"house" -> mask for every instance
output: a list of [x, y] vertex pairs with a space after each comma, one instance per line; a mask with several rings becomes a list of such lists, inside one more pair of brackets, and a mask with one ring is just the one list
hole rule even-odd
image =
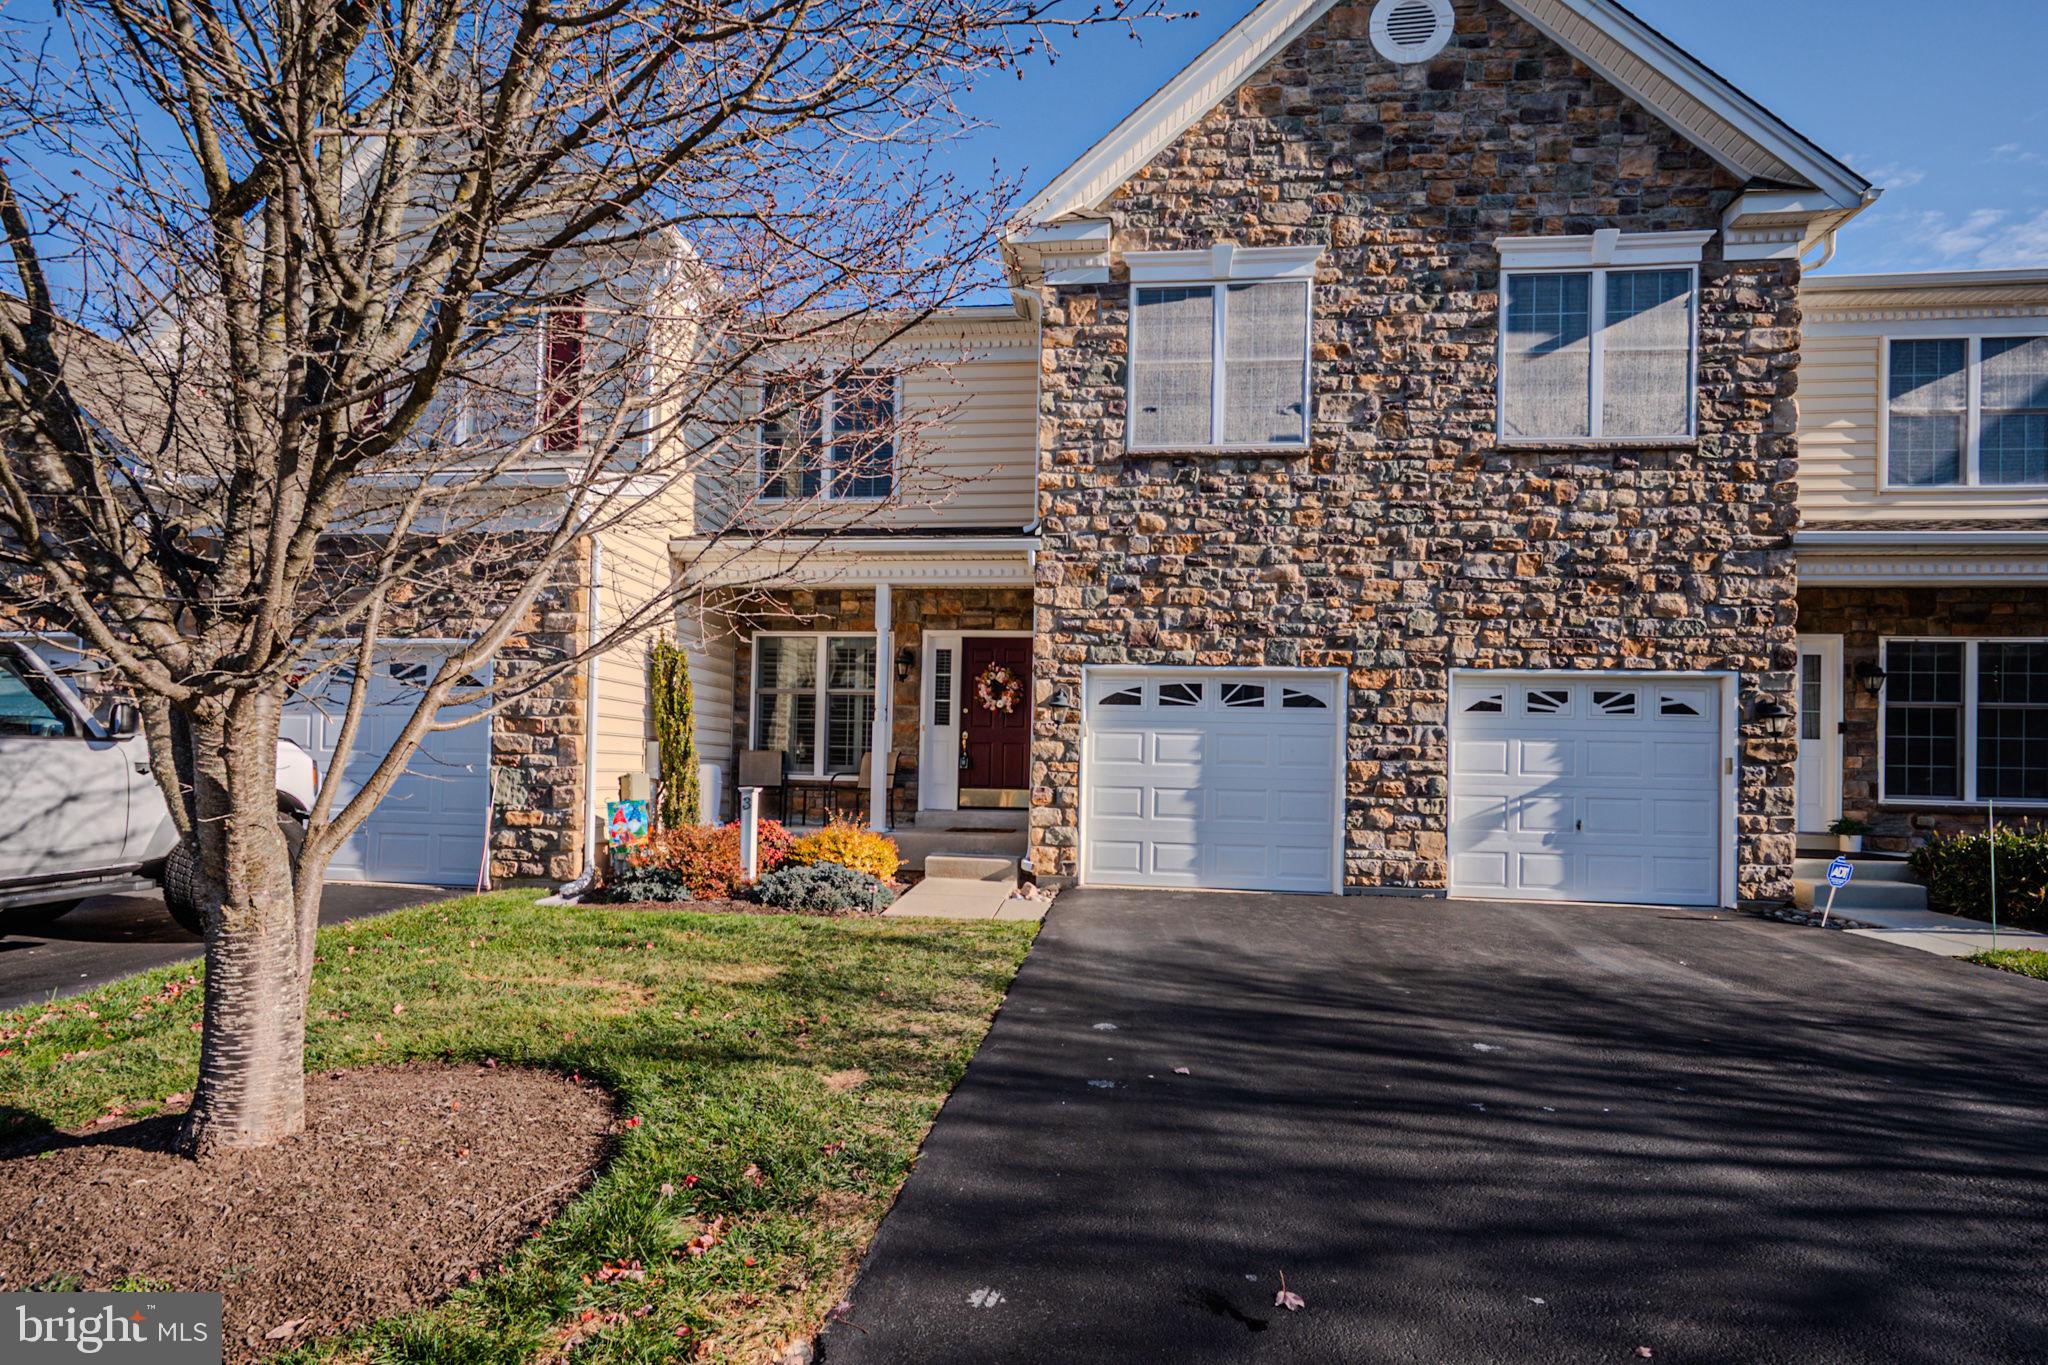
[[[1003, 246], [1014, 306], [964, 310], [909, 330], [902, 345], [944, 360], [891, 401], [934, 404], [932, 463], [962, 477], [948, 492], [868, 514], [833, 409], [765, 413], [756, 450], [671, 542], [698, 684], [700, 752], [730, 781], [745, 751], [779, 752], [801, 777], [851, 777], [865, 752], [896, 754], [867, 772], [868, 818], [937, 839], [998, 827], [1046, 882], [1721, 905], [1790, 898], [1797, 843], [1843, 813], [1869, 818], [1887, 848], [1982, 814], [1984, 800], [2048, 802], [2048, 621], [2045, 614], [2048, 275], [1801, 280], [1876, 193], [1867, 182], [1611, 0], [1265, 0], [1028, 203]], [[800, 506], [815, 520], [723, 551], [724, 535]]]
[[1802, 290], [1805, 338], [1801, 374], [1799, 582], [1800, 718], [1798, 773], [1799, 828], [1815, 831], [1845, 813], [1870, 825], [1869, 847], [1902, 851], [1931, 833], [1981, 829], [1993, 806], [2007, 817], [2039, 818], [2048, 804], [2048, 495], [2048, 269], [1812, 278]]

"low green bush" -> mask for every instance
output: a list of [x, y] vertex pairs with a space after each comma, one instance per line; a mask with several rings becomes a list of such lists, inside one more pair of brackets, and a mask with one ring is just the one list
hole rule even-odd
[[812, 914], [878, 913], [893, 902], [896, 893], [884, 882], [863, 872], [835, 863], [823, 862], [805, 865], [786, 865], [760, 879], [751, 893], [758, 903], [789, 911]]
[[675, 869], [651, 865], [629, 863], [615, 870], [604, 886], [604, 898], [611, 903], [686, 902], [694, 899], [686, 877]]
[[[1993, 836], [1975, 834], [1935, 837], [1910, 855], [1910, 869], [1928, 888], [1930, 902], [1935, 909], [1980, 920], [1991, 919]], [[1995, 834], [1997, 896], [2000, 922], [2017, 928], [2048, 929], [2048, 828], [2000, 827]]]

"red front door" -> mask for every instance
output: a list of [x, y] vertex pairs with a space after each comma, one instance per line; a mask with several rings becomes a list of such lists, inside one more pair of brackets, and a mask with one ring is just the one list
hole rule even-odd
[[[1028, 787], [1030, 770], [1031, 640], [1019, 638], [967, 637], [962, 646], [962, 727], [963, 763], [959, 784], [963, 806], [975, 802], [971, 794]], [[990, 683], [987, 689], [999, 704], [1007, 695], [1013, 699], [1008, 710], [990, 706], [982, 697], [984, 678]], [[1011, 681], [1005, 685], [991, 675], [991, 670], [1006, 670]]]

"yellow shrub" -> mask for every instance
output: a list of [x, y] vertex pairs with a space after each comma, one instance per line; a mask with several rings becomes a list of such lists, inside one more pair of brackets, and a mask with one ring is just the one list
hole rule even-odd
[[852, 868], [886, 881], [892, 880], [901, 863], [900, 853], [893, 840], [858, 825], [835, 818], [826, 828], [796, 839], [790, 849], [787, 861], [798, 866], [829, 862]]

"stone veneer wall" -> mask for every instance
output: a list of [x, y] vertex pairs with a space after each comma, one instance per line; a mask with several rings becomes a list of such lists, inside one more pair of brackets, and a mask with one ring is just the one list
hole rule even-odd
[[1880, 640], [1886, 637], [1949, 636], [1959, 638], [2048, 637], [2048, 593], [2035, 585], [1915, 587], [1808, 587], [1798, 594], [1800, 632], [1843, 636], [1843, 813], [1869, 821], [1874, 831], [1865, 842], [1872, 850], [1907, 851], [1934, 833], [1979, 832], [1983, 828], [1984, 807], [1925, 806], [1907, 802], [1878, 803], [1881, 757], [1878, 741], [1880, 701], [1869, 696], [1854, 680], [1858, 664], [1878, 661]]
[[[490, 862], [493, 884], [536, 880], [561, 882], [582, 872], [586, 838], [596, 839], [596, 831], [583, 829], [589, 711], [587, 667], [579, 665], [505, 707], [492, 721], [493, 813]], [[500, 676], [566, 658], [585, 646], [589, 637], [586, 555], [578, 554], [543, 594], [499, 654], [496, 666]]]
[[[905, 810], [916, 793], [916, 772], [919, 756], [924, 632], [929, 631], [1028, 631], [1034, 628], [1032, 592], [1027, 588], [896, 588], [892, 594], [896, 650], [912, 648], [918, 661], [908, 679], [895, 679], [894, 660], [882, 661], [894, 683], [893, 745], [900, 753], [898, 782]], [[734, 753], [749, 748], [752, 667], [751, 638], [754, 631], [812, 631], [870, 633], [875, 629], [873, 589], [822, 588], [771, 593], [741, 617], [735, 655]]]
[[[1076, 872], [1080, 714], [1051, 704], [1058, 687], [1078, 697], [1083, 664], [1343, 666], [1350, 670], [1345, 876], [1349, 889], [1445, 887], [1448, 671], [1451, 667], [1739, 670], [1745, 709], [1761, 694], [1793, 704], [1797, 269], [1792, 263], [1723, 263], [1714, 243], [1701, 270], [1700, 441], [1657, 448], [1498, 449], [1494, 431], [1499, 278], [1495, 236], [1714, 228], [1739, 186], [1726, 171], [1500, 6], [1462, 4], [1454, 43], [1427, 67], [1394, 68], [1370, 48], [1367, 4], [1339, 7], [1157, 157], [1106, 204], [1116, 250], [1324, 243], [1313, 321], [1312, 450], [1297, 458], [1125, 455], [1127, 283], [1044, 290], [1033, 862], [1041, 876], [1068, 879]], [[1795, 821], [1793, 736], [1745, 723], [1740, 746], [1739, 894], [1748, 900], [1789, 897]]]

